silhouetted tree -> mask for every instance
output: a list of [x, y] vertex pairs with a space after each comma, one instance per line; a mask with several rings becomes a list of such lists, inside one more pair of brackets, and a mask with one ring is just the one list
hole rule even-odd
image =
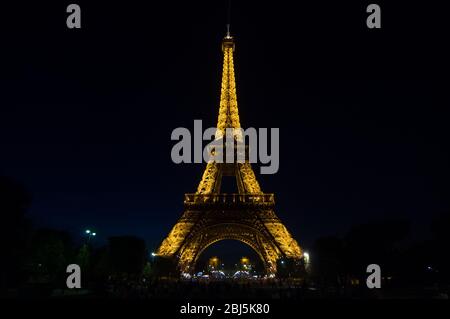
[[311, 252], [312, 268], [312, 276], [322, 289], [331, 286], [334, 287], [340, 287], [343, 281], [344, 275], [344, 244], [342, 239], [334, 236], [319, 238], [315, 243]]
[[82, 287], [87, 287], [91, 278], [92, 273], [91, 272], [91, 249], [89, 245], [87, 244], [83, 244], [78, 250], [76, 254], [75, 261], [76, 264], [79, 265], [82, 271], [82, 275], [81, 277], [82, 283]]
[[25, 218], [25, 214], [31, 203], [31, 196], [22, 185], [7, 177], [0, 176], [0, 214], [2, 228], [0, 232], [0, 251], [2, 255], [0, 266], [0, 292], [9, 287], [17, 287], [24, 278], [23, 270], [22, 266], [26, 255], [26, 249], [29, 239], [31, 231], [31, 227], [29, 221]]
[[447, 252], [450, 246], [450, 214], [442, 214], [435, 218], [432, 223], [431, 228], [433, 239], [426, 248], [427, 256], [426, 259], [427, 263], [426, 267], [428, 271], [437, 272], [438, 274], [439, 281], [443, 283], [450, 283], [450, 259]]
[[79, 249], [76, 258], [76, 262], [81, 268], [82, 269], [88, 269], [90, 266], [90, 250], [88, 245], [87, 244], [83, 244]]
[[84, 279], [84, 287], [89, 288], [97, 293], [101, 294], [105, 292], [107, 283], [110, 276], [112, 272], [112, 268], [110, 264], [109, 251], [108, 246], [103, 246], [99, 248], [95, 249], [87, 245], [88, 251], [88, 267], [82, 280]]
[[277, 260], [277, 277], [281, 279], [292, 278], [304, 278], [306, 274], [304, 265], [303, 260], [299, 260], [291, 258], [281, 258]]
[[378, 264], [382, 267], [383, 275], [396, 275], [400, 272], [399, 263], [400, 253], [395, 244], [405, 238], [409, 233], [410, 227], [409, 222], [402, 220], [386, 220], [384, 221], [373, 222], [353, 227], [345, 237], [345, 254], [344, 258], [346, 272], [363, 280], [367, 277], [366, 273], [366, 269], [369, 264]]
[[35, 282], [44, 283], [50, 283], [57, 286], [65, 287], [66, 269], [67, 265], [71, 263], [75, 260], [70, 236], [67, 232], [51, 229], [40, 229], [33, 235], [31, 247], [31, 252], [28, 265], [31, 273], [31, 280]]
[[119, 237], [113, 237], [109, 238], [109, 259], [112, 273], [114, 274], [141, 275], [145, 264], [147, 260], [147, 253], [145, 241], [139, 238], [131, 236], [123, 236]]
[[177, 261], [173, 258], [159, 257], [155, 257], [152, 263], [152, 277], [159, 278], [165, 277], [172, 278], [179, 278], [180, 276], [180, 272], [178, 268]]
[[152, 264], [148, 261], [147, 261], [143, 269], [143, 277], [147, 278], [145, 279], [150, 279], [152, 276], [153, 272], [153, 268]]

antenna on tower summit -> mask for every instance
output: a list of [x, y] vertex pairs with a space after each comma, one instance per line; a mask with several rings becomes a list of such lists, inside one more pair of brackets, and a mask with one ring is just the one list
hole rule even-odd
[[231, 16], [231, 0], [228, 0], [227, 13], [227, 33], [226, 37], [229, 38], [231, 38], [230, 32]]

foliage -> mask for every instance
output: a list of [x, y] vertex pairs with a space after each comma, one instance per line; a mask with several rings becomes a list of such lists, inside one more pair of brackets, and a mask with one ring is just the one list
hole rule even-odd
[[277, 277], [281, 279], [288, 278], [304, 278], [306, 274], [305, 270], [305, 266], [303, 262], [303, 260], [299, 260], [291, 258], [281, 258], [277, 260]]

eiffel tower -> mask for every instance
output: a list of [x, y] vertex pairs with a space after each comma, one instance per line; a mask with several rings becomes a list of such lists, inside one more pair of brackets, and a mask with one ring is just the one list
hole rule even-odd
[[[156, 256], [176, 258], [180, 270], [184, 273], [193, 273], [196, 261], [205, 249], [216, 242], [228, 239], [240, 241], [248, 245], [258, 254], [264, 265], [267, 275], [276, 274], [277, 262], [278, 258], [291, 258], [298, 259], [302, 258], [303, 253], [297, 242], [291, 235], [274, 212], [274, 194], [263, 193], [253, 171], [248, 158], [248, 147], [246, 153], [245, 161], [237, 161], [221, 163], [217, 161], [209, 161], [204, 172], [195, 194], [185, 194], [184, 205], [184, 213], [164, 240], [156, 252]], [[222, 41], [223, 61], [223, 68], [219, 112], [215, 140], [221, 140], [231, 130], [236, 141], [242, 141], [242, 132], [240, 124], [237, 101], [233, 55], [235, 48], [235, 42], [228, 29], [227, 34]], [[237, 184], [238, 193], [234, 194], [221, 193], [221, 184], [223, 176], [234, 176]]]

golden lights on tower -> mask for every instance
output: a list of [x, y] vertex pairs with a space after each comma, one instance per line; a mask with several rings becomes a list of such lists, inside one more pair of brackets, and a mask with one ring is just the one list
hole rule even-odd
[[[218, 241], [229, 239], [241, 241], [251, 247], [262, 260], [267, 273], [273, 275], [276, 271], [276, 265], [279, 258], [290, 258], [299, 259], [303, 256], [301, 248], [274, 212], [274, 195], [263, 193], [248, 159], [243, 163], [228, 163], [208, 162], [195, 194], [185, 194], [184, 205], [185, 209], [183, 214], [159, 247], [156, 255], [166, 257], [175, 257], [182, 272], [187, 273], [192, 273], [196, 262], [203, 251], [210, 245]], [[238, 109], [233, 55], [235, 50], [234, 38], [228, 32], [222, 41], [223, 64], [221, 88], [218, 119], [215, 140], [223, 139], [227, 129], [232, 129], [234, 139], [239, 142], [243, 139]], [[235, 176], [239, 193], [233, 194], [226, 194], [221, 192], [221, 183], [223, 176]], [[250, 261], [246, 257], [241, 260], [242, 265], [250, 265]], [[208, 261], [212, 265], [219, 265], [212, 259]]]

